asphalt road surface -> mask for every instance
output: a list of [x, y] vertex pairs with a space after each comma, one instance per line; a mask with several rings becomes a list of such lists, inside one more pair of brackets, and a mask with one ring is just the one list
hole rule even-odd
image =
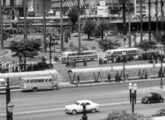
[[[73, 88], [63, 88], [59, 90], [48, 91], [30, 92], [12, 92], [11, 94], [11, 98], [15, 106], [14, 111], [14, 120], [80, 120], [82, 116], [82, 114], [74, 115], [69, 115], [65, 113], [64, 108], [65, 105], [71, 104], [80, 99], [89, 99], [100, 104], [101, 105], [100, 110], [99, 112], [95, 113], [88, 113], [88, 119], [91, 120], [101, 120], [107, 117], [109, 113], [113, 111], [114, 110], [124, 110], [130, 112], [131, 112], [131, 106], [129, 102], [129, 98], [128, 83], [115, 83], [117, 84], [112, 84], [96, 86], [81, 87]], [[165, 97], [165, 90], [161, 90], [157, 89], [160, 81], [150, 81], [148, 82], [138, 82], [137, 99], [137, 103], [135, 106], [135, 112], [140, 113], [146, 116], [148, 116], [154, 113], [165, 105], [165, 103], [151, 104], [142, 104], [140, 103], [140, 99], [146, 94], [151, 91], [156, 91], [160, 93]], [[6, 120], [5, 113], [5, 94], [1, 94], [0, 97], [0, 120]]]

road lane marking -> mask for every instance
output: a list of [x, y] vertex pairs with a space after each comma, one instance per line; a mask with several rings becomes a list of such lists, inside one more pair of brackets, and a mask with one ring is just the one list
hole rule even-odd
[[[51, 112], [59, 111], [63, 111], [66, 109], [62, 108], [53, 108], [55, 109], [50, 109], [36, 110], [29, 111], [19, 112], [14, 112], [14, 115], [19, 115], [32, 114], [40, 113]], [[126, 101], [122, 102], [110, 103], [104, 104], [100, 104], [100, 107], [111, 106], [119, 105], [123, 105], [130, 104], [130, 102]], [[5, 114], [0, 114], [0, 117], [7, 115]], [[137, 101], [137, 103], [140, 103], [140, 101]]]

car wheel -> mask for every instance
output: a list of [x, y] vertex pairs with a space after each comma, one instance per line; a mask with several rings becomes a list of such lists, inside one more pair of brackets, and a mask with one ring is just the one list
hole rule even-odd
[[150, 104], [150, 101], [148, 99], [146, 103], [149, 104]]
[[159, 101], [162, 103], [165, 101], [163, 99]]
[[93, 110], [92, 108], [92, 113], [94, 113], [98, 111], [94, 108]]
[[33, 92], [37, 92], [39, 90], [36, 88], [37, 87], [33, 88]]
[[73, 115], [77, 114], [77, 112], [78, 111], [74, 110], [72, 112]]

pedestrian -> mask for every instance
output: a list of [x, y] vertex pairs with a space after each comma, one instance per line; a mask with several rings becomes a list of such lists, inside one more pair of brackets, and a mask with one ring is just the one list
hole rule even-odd
[[108, 73], [108, 77], [107, 77], [109, 82], [111, 82], [111, 75], [112, 74]]
[[80, 80], [80, 78], [78, 74], [77, 76], [77, 86], [79, 84]]
[[129, 73], [127, 69], [126, 71], [126, 78], [128, 81], [129, 77]]

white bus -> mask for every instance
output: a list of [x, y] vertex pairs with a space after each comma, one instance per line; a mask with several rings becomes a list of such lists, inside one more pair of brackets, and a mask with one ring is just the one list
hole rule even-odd
[[20, 82], [22, 91], [24, 91], [31, 90], [35, 92], [39, 90], [43, 90], [52, 89], [52, 90], [56, 88], [57, 90], [58, 86], [57, 82], [54, 81], [52, 77], [53, 76], [39, 76], [37, 77], [22, 77]]
[[[9, 78], [10, 82], [13, 83], [17, 80], [20, 84], [20, 86], [23, 91], [27, 89], [31, 90], [30, 89], [35, 91], [43, 89], [39, 83], [42, 83], [42, 86], [44, 86], [48, 88], [48, 89], [50, 88], [52, 89], [57, 88], [57, 89], [59, 88], [58, 85], [59, 74], [57, 70], [45, 70], [43, 71], [39, 71], [25, 72], [21, 72], [5, 73], [0, 73], [0, 78], [5, 79]], [[36, 83], [35, 82], [35, 87], [34, 87], [34, 83], [33, 85], [29, 83], [28, 85], [27, 82], [28, 78], [30, 82], [31, 80], [32, 82], [33, 78]], [[46, 79], [49, 79], [48, 83], [47, 81], [46, 83]], [[13, 82], [12, 81], [12, 80], [16, 80]], [[30, 87], [30, 85], [33, 86], [33, 87]], [[44, 80], [44, 82], [40, 82], [42, 81]], [[37, 81], [38, 80], [40, 81]]]
[[62, 63], [66, 63], [67, 60], [70, 59], [78, 61], [81, 61], [85, 59], [86, 60], [95, 60], [99, 57], [97, 57], [97, 52], [94, 50], [87, 50], [85, 51], [81, 51], [80, 53], [77, 51], [70, 51], [62, 53], [61, 57], [61, 61]]
[[125, 52], [127, 56], [135, 56], [139, 54], [140, 50], [141, 49], [135, 48], [120, 48], [118, 49], [110, 49], [106, 51], [106, 58], [109, 58], [113, 56], [114, 57], [122, 56], [123, 54], [123, 52]]
[[6, 86], [6, 82], [5, 79], [0, 79], [0, 93], [5, 93]]

